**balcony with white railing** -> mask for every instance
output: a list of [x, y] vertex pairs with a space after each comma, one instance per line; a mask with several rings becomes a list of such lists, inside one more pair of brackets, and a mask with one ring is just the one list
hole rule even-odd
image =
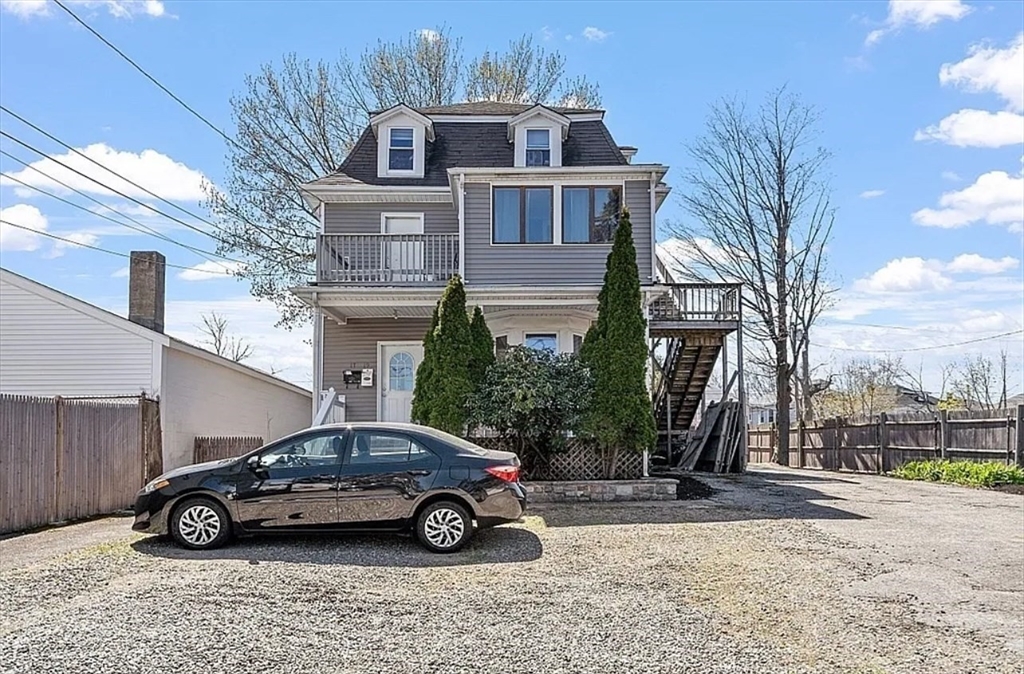
[[652, 301], [649, 310], [651, 336], [673, 336], [681, 331], [692, 331], [729, 332], [738, 329], [741, 318], [741, 284], [705, 283], [662, 283], [666, 291]]
[[318, 234], [317, 285], [380, 286], [442, 286], [459, 271], [459, 235], [454, 233], [442, 234]]

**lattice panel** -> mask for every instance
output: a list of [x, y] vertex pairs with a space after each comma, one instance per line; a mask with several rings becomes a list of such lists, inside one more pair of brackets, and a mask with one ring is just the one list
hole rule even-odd
[[[549, 465], [537, 466], [526, 478], [530, 480], [553, 481], [593, 480], [604, 478], [600, 457], [593, 449], [589, 441], [577, 438], [568, 440], [568, 446], [565, 452], [553, 456]], [[614, 479], [635, 479], [642, 476], [642, 454], [622, 453], [619, 458]], [[469, 439], [474, 443], [486, 448], [502, 450], [508, 449], [499, 437], [477, 437]]]

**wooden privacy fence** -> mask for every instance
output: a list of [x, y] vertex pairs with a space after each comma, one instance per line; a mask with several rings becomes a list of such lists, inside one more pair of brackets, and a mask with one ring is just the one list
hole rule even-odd
[[[1013, 409], [972, 411], [942, 411], [936, 414], [879, 415], [873, 418], [833, 419], [795, 422], [790, 431], [789, 466], [837, 471], [870, 472], [888, 472], [910, 461], [928, 459], [992, 461], [1024, 465], [1024, 435], [1020, 432], [1024, 421], [1024, 404]], [[748, 429], [749, 463], [769, 463], [777, 447], [777, 430], [774, 424], [752, 426]]]
[[236, 457], [254, 449], [261, 447], [264, 443], [262, 437], [247, 437], [235, 436], [233, 437], [195, 437], [194, 444], [193, 463], [199, 463]]
[[0, 533], [22, 530], [58, 521], [77, 519], [111, 512], [131, 506], [137, 491], [146, 481], [162, 472], [159, 403], [139, 396], [120, 398], [46, 398], [0, 394]]

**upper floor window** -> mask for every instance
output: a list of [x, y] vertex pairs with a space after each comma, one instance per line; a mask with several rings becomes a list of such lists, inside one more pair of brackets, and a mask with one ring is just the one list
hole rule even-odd
[[612, 240], [621, 209], [621, 189], [617, 187], [564, 187], [562, 193], [562, 242], [567, 243], [606, 243]]
[[526, 166], [530, 167], [545, 166], [551, 166], [550, 129], [526, 129]]
[[388, 160], [388, 171], [414, 171], [414, 133], [412, 128], [389, 128]]
[[494, 187], [493, 192], [492, 223], [493, 223], [492, 242], [497, 244], [505, 243], [550, 244], [553, 240], [552, 216], [553, 212], [553, 187]]

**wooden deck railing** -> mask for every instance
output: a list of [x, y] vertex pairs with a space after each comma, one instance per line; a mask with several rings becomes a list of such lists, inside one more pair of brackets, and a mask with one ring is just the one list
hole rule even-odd
[[667, 293], [651, 303], [651, 321], [686, 322], [690, 321], [716, 323], [740, 321], [740, 284], [667, 283]]
[[318, 238], [317, 280], [319, 284], [390, 285], [404, 286], [443, 285], [459, 270], [459, 234], [320, 234]]

